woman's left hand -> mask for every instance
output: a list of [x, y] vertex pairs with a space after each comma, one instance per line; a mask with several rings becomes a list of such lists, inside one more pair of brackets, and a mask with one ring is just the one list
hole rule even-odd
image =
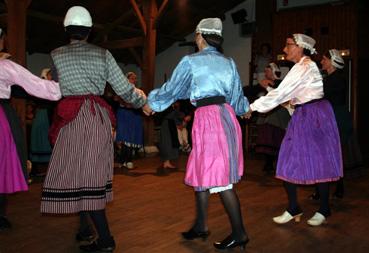
[[12, 56], [8, 53], [2, 52], [0, 52], [0, 59], [7, 59], [11, 57]]

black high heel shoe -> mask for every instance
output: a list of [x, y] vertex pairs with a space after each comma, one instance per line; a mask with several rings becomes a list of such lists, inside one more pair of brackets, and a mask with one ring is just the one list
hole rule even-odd
[[232, 235], [230, 235], [223, 240], [224, 241], [218, 242], [214, 242], [214, 244], [213, 244], [216, 249], [224, 250], [233, 248], [240, 247], [241, 251], [244, 251], [247, 243], [249, 242], [249, 238], [239, 241], [232, 238]]
[[181, 233], [183, 238], [187, 240], [193, 240], [199, 238], [200, 238], [205, 241], [210, 234], [210, 232], [208, 231], [199, 232], [194, 230], [192, 227], [189, 231]]

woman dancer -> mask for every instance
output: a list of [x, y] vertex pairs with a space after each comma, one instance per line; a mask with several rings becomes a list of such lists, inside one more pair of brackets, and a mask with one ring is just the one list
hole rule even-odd
[[294, 62], [295, 64], [278, 87], [252, 103], [246, 117], [250, 117], [252, 111], [267, 112], [279, 105], [288, 101], [296, 107], [289, 124], [281, 146], [278, 159], [276, 177], [282, 180], [288, 196], [289, 204], [287, 210], [281, 215], [273, 218], [274, 222], [281, 224], [286, 223], [293, 219], [299, 222], [302, 212], [297, 201], [297, 184], [317, 184], [318, 189], [321, 197], [319, 210], [306, 222], [310, 225], [318, 226], [325, 222], [327, 217], [331, 215], [329, 204], [329, 182], [338, 180], [343, 175], [342, 168], [342, 160], [339, 136], [335, 117], [330, 103], [323, 98], [323, 86], [322, 77], [317, 66], [308, 56], [316, 52], [314, 47], [315, 39], [303, 34], [294, 34], [287, 38], [284, 50], [287, 60]]
[[202, 19], [196, 29], [195, 40], [200, 52], [184, 57], [174, 71], [171, 78], [159, 89], [154, 90], [149, 94], [148, 103], [153, 110], [158, 112], [166, 109], [177, 100], [189, 98], [196, 107], [192, 132], [193, 147], [188, 160], [185, 181], [187, 185], [194, 187], [197, 211], [195, 222], [190, 230], [182, 233], [183, 237], [188, 240], [199, 238], [206, 238], [209, 234], [207, 223], [208, 198], [210, 193], [219, 193], [223, 204], [229, 217], [232, 228], [232, 233], [222, 241], [213, 243], [217, 249], [226, 249], [240, 246], [244, 248], [249, 239], [244, 228], [239, 201], [232, 185], [238, 182], [243, 174], [243, 156], [241, 139], [241, 130], [235, 115], [243, 115], [248, 109], [248, 100], [243, 95], [241, 81], [235, 64], [233, 60], [224, 56], [221, 52], [222, 36], [222, 24], [220, 19], [216, 18]]

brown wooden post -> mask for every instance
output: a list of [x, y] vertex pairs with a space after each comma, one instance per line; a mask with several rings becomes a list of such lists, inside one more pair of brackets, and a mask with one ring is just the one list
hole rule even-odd
[[[143, 90], [147, 93], [152, 90], [154, 86], [155, 76], [155, 64], [156, 48], [156, 44], [157, 32], [155, 26], [155, 21], [157, 16], [158, 10], [156, 0], [143, 0], [143, 14], [146, 24], [146, 35], [144, 43], [142, 77]], [[145, 138], [145, 145], [154, 145], [154, 123], [152, 118], [145, 118], [144, 134]]]
[[[12, 56], [12, 60], [24, 66], [26, 65], [26, 23], [27, 9], [31, 1], [32, 0], [5, 0], [7, 7], [8, 14], [7, 15], [7, 47], [8, 51]], [[26, 104], [25, 99], [16, 98], [12, 98], [12, 103], [16, 110], [22, 122], [23, 126], [25, 126]]]

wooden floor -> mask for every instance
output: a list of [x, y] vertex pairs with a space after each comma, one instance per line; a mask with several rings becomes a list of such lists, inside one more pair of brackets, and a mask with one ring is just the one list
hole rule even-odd
[[[312, 191], [311, 187], [299, 187], [299, 199], [305, 215], [300, 223], [291, 223], [284, 225], [277, 225], [272, 222], [271, 218], [282, 213], [286, 206], [286, 197], [280, 182], [272, 177], [263, 175], [261, 168], [262, 164], [260, 160], [246, 159], [246, 176], [236, 187], [240, 198], [244, 220], [250, 239], [246, 252], [270, 253], [309, 252], [369, 252], [369, 174], [367, 168], [349, 174], [346, 183], [346, 195], [342, 201], [332, 201], [332, 217], [328, 219], [328, 224], [321, 227], [310, 227], [305, 223], [319, 206], [307, 198]], [[181, 157], [179, 164], [180, 170], [165, 176], [157, 176], [155, 172], [160, 162], [158, 157], [143, 158], [136, 162], [137, 168], [128, 174], [117, 168], [114, 180], [114, 202], [107, 207], [111, 229], [117, 243], [116, 252], [138, 253], [151, 252], [174, 253], [197, 253], [216, 252], [212, 245], [213, 241], [222, 239], [230, 233], [229, 223], [218, 196], [212, 194], [209, 206], [209, 226], [211, 234], [207, 241], [183, 241], [180, 236], [180, 232], [186, 230], [191, 226], [194, 216], [193, 190], [183, 184], [184, 169], [186, 157]], [[13, 225], [13, 229], [0, 232], [0, 253], [69, 253], [80, 252], [74, 238], [78, 225], [78, 216], [59, 217], [41, 216], [39, 212], [41, 183], [33, 183], [29, 192], [14, 195], [9, 198], [8, 216]]]

